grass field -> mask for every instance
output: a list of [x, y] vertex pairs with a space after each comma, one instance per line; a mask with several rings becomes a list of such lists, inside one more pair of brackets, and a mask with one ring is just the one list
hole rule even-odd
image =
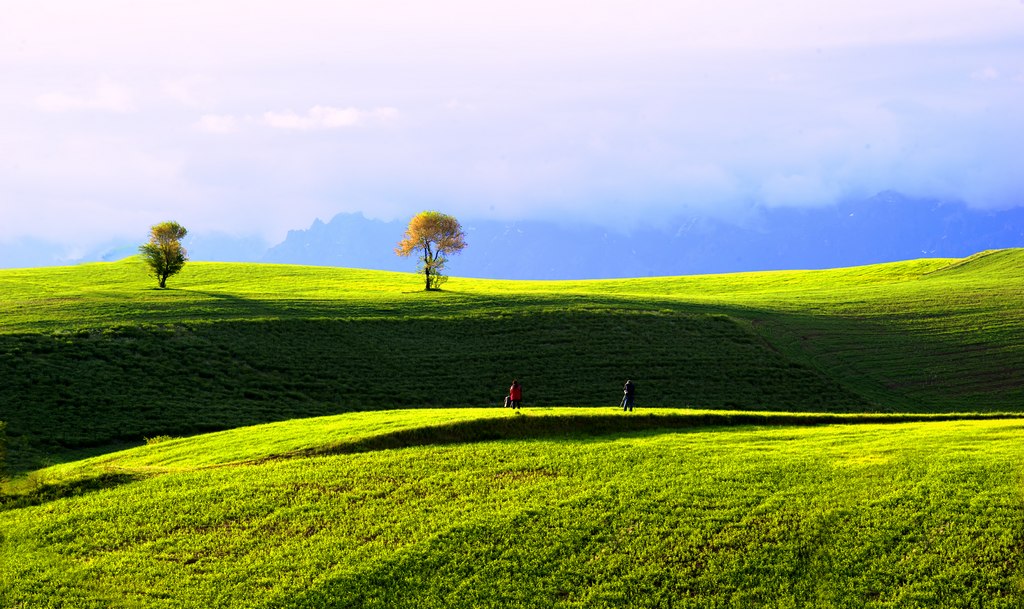
[[[802, 425], [789, 415], [762, 413], [762, 425], [736, 425], [746, 413], [666, 411], [648, 416], [595, 409], [526, 409], [526, 414], [460, 409], [368, 412], [281, 423], [164, 442], [38, 472], [35, 487], [0, 511], [0, 604], [6, 607], [804, 607], [1019, 607], [1024, 597], [1022, 473], [1024, 420], [902, 422], [896, 414], [886, 424], [858, 422], [858, 415], [835, 415], [843, 424]], [[611, 415], [624, 423], [618, 432], [607, 429]], [[480, 438], [480, 419], [495, 439]], [[406, 448], [385, 448], [404, 438]]]
[[666, 278], [565, 282], [494, 281], [453, 278], [443, 292], [425, 293], [416, 275], [329, 268], [191, 262], [166, 290], [157, 290], [138, 259], [73, 267], [0, 271], [0, 420], [7, 420], [12, 467], [21, 472], [51, 461], [141, 442], [144, 437], [184, 435], [292, 418], [380, 408], [495, 406], [513, 377], [523, 381], [528, 406], [591, 406], [616, 403], [625, 377], [636, 380], [640, 406], [796, 411], [861, 412], [873, 411], [968, 412], [1018, 411], [1024, 403], [1024, 325], [1020, 315], [1024, 292], [1024, 250], [1001, 250], [962, 260], [922, 260], [847, 269]]
[[[443, 292], [423, 293], [418, 276], [357, 270], [266, 265], [190, 263], [168, 290], [154, 290], [138, 260], [50, 269], [0, 270], [0, 421], [5, 422], [12, 480], [0, 488], [0, 606], [21, 609], [44, 607], [1024, 607], [1024, 338], [1024, 250], [1002, 250], [959, 260], [922, 260], [847, 269], [576, 282], [525, 282], [452, 279]], [[496, 407], [513, 376], [524, 381], [526, 407], [518, 413]], [[637, 381], [639, 411], [626, 414], [614, 408], [626, 377]]]

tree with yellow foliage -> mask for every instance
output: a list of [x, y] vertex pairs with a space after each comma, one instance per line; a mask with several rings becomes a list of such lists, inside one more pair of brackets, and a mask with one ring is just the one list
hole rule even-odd
[[407, 257], [416, 254], [419, 260], [418, 271], [424, 273], [426, 290], [438, 290], [447, 279], [443, 271], [449, 255], [458, 253], [466, 247], [465, 235], [459, 222], [452, 216], [435, 211], [423, 211], [412, 218], [402, 239], [395, 250], [397, 255]]

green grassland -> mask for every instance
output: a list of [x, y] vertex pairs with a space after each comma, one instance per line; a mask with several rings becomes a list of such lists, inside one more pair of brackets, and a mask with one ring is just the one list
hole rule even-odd
[[[192, 262], [161, 291], [136, 259], [74, 267], [0, 271], [0, 418], [5, 424], [13, 480], [0, 489], [0, 607], [49, 607], [1019, 607], [1024, 605], [1024, 250], [1000, 250], [962, 260], [930, 259], [846, 269], [570, 282], [525, 282], [452, 278], [443, 292], [423, 292], [418, 275], [346, 269]], [[497, 407], [513, 376], [525, 382], [525, 408], [517, 413]], [[627, 376], [637, 381], [639, 411], [625, 414], [614, 407]]]
[[416, 275], [348, 269], [192, 262], [170, 282], [171, 290], [157, 290], [138, 259], [73, 267], [0, 271], [0, 419], [7, 421], [12, 466], [21, 471], [60, 457], [136, 443], [157, 435], [178, 436], [292, 418], [371, 409], [497, 405], [512, 377], [522, 379], [528, 406], [591, 406], [616, 403], [625, 377], [636, 379], [641, 406], [828, 412], [911, 411], [917, 412], [1018, 411], [1024, 403], [1024, 325], [1020, 315], [1024, 292], [1024, 250], [1000, 250], [962, 260], [930, 259], [846, 269], [596, 281], [532, 282], [452, 278], [443, 292], [424, 292]]
[[872, 423], [863, 415], [815, 415], [803, 422], [779, 413], [659, 411], [631, 415], [604, 409], [527, 409], [521, 414], [500, 410], [458, 409], [364, 412], [293, 421], [167, 441], [37, 472], [33, 489], [0, 507], [0, 603], [5, 607], [274, 607], [1020, 607], [1024, 596], [1023, 420], [999, 419], [906, 422], [906, 415], [890, 415], [886, 423]]

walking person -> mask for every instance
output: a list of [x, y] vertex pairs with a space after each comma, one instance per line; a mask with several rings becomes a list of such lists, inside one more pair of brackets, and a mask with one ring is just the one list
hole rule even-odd
[[623, 391], [623, 396], [621, 404], [624, 411], [633, 411], [635, 400], [635, 390], [634, 383], [630, 380], [626, 380]]
[[513, 380], [512, 384], [509, 389], [509, 393], [508, 400], [512, 409], [521, 409], [522, 393], [522, 388], [518, 380]]

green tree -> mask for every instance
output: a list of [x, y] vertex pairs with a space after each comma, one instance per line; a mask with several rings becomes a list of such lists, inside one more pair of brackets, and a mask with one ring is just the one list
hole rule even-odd
[[139, 251], [154, 275], [157, 279], [160, 288], [165, 288], [167, 279], [181, 270], [187, 260], [187, 252], [180, 242], [187, 234], [187, 230], [176, 222], [164, 222], [151, 227], [149, 242], [139, 247]]
[[397, 255], [406, 257], [416, 254], [419, 260], [418, 271], [425, 273], [425, 290], [438, 290], [447, 279], [443, 272], [449, 255], [458, 253], [466, 247], [465, 235], [458, 221], [452, 216], [435, 211], [423, 211], [412, 218], [404, 235], [395, 251]]

